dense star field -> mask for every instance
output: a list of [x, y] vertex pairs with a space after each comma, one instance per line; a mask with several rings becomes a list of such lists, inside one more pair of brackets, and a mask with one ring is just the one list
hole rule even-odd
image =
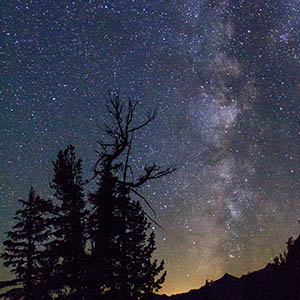
[[[289, 236], [297, 236], [300, 231], [300, 173], [300, 2], [296, 0], [215, 1], [203, 0], [165, 1], [161, 0], [83, 1], [13, 1], [3, 1], [1, 12], [1, 101], [0, 159], [1, 163], [0, 241], [4, 240], [4, 232], [10, 229], [19, 197], [26, 198], [31, 185], [45, 198], [51, 197], [49, 182], [52, 176], [52, 163], [59, 150], [72, 143], [83, 160], [85, 178], [91, 177], [93, 164], [96, 158], [97, 140], [102, 136], [101, 127], [109, 118], [104, 106], [108, 88], [119, 89], [122, 97], [140, 100], [138, 120], [142, 120], [149, 110], [157, 108], [157, 119], [137, 135], [132, 158], [137, 174], [144, 163], [155, 161], [162, 166], [177, 165], [177, 172], [144, 188], [143, 194], [151, 203], [157, 214], [156, 221], [163, 226], [164, 231], [154, 225], [158, 259], [165, 259], [168, 276], [161, 292], [171, 294], [199, 287], [208, 279], [217, 279], [225, 272], [238, 276], [262, 267], [283, 249]], [[0, 281], [9, 278], [8, 272], [0, 267]]]

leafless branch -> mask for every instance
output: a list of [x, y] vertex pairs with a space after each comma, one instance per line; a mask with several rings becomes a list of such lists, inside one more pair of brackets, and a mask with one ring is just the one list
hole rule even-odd
[[152, 165], [144, 167], [145, 174], [139, 177], [137, 180], [129, 182], [123, 182], [128, 186], [133, 188], [137, 188], [142, 186], [146, 181], [150, 180], [157, 179], [170, 174], [174, 172], [176, 169], [175, 167], [171, 167], [167, 168], [164, 169], [159, 166], [157, 166], [154, 164], [152, 164]]
[[119, 91], [115, 91], [109, 90], [108, 92], [110, 101], [107, 104], [107, 109], [113, 120], [113, 124], [111, 125], [104, 124], [104, 133], [112, 140], [107, 142], [102, 141], [98, 141], [101, 151], [97, 151], [99, 157], [94, 167], [94, 174], [98, 174], [94, 178], [103, 172], [98, 168], [101, 163], [102, 167], [100, 169], [106, 165], [107, 169], [116, 168], [113, 164], [127, 149], [125, 164], [123, 167], [123, 179], [125, 174], [127, 176], [127, 171], [131, 170], [128, 161], [134, 134], [134, 132], [148, 125], [156, 117], [156, 112], [152, 113], [150, 112], [144, 122], [136, 126], [132, 126], [134, 115], [138, 102], [133, 102], [128, 98], [127, 111], [125, 112], [120, 99]]
[[147, 199], [142, 195], [138, 192], [136, 190], [132, 189], [133, 194], [134, 193], [142, 199], [151, 210], [156, 218], [156, 216], [157, 216], [155, 211]]
[[142, 209], [142, 210], [145, 215], [146, 217], [147, 215], [147, 219], [148, 218], [156, 225], [163, 230], [165, 230], [164, 227], [163, 227], [157, 222], [148, 214], [143, 210], [145, 209]]
[[[128, 147], [126, 155], [125, 163], [123, 173], [123, 182], [125, 182], [127, 177], [127, 171], [129, 167], [129, 158], [131, 150], [133, 140], [134, 136], [134, 135], [133, 133], [128, 144]], [[132, 173], [132, 168], [131, 171]]]

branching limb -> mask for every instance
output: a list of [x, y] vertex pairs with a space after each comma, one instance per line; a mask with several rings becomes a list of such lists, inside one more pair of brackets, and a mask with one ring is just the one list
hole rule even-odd
[[[136, 126], [131, 125], [134, 119], [135, 112], [138, 102], [132, 102], [129, 98], [128, 100], [126, 113], [120, 99], [119, 91], [115, 91], [109, 90], [108, 92], [110, 101], [107, 104], [107, 109], [112, 118], [113, 124], [111, 125], [105, 125], [104, 132], [111, 141], [98, 141], [101, 151], [97, 152], [99, 156], [94, 167], [94, 175], [88, 182], [95, 178], [97, 175], [101, 174], [103, 169], [116, 169], [114, 162], [128, 149], [130, 154], [130, 150], [133, 140], [134, 132], [141, 129], [146, 126], [156, 118], [156, 111], [152, 112], [149, 112], [148, 117], [140, 124]], [[125, 161], [125, 166], [121, 165], [123, 168], [123, 175], [127, 174], [127, 170], [130, 169], [127, 159], [127, 163]], [[127, 151], [127, 158], [129, 155]]]
[[137, 190], [132, 189], [131, 191], [141, 198], [151, 210], [153, 213], [156, 218], [157, 216], [155, 211], [149, 202], [143, 195], [136, 191]]
[[145, 174], [139, 177], [137, 180], [129, 182], [125, 182], [126, 185], [132, 188], [136, 188], [140, 187], [146, 182], [150, 180], [157, 179], [170, 174], [174, 172], [176, 169], [175, 167], [163, 168], [160, 167], [155, 164], [152, 164], [144, 167]]

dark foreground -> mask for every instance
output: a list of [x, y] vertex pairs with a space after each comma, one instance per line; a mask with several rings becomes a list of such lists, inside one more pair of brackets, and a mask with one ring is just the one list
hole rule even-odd
[[228, 274], [226, 274], [221, 278], [213, 282], [207, 282], [206, 285], [196, 290], [192, 290], [186, 293], [169, 296], [164, 295], [156, 296], [155, 300], [168, 300], [166, 299], [177, 300], [300, 300], [300, 235], [294, 242], [291, 238], [287, 243], [287, 252], [275, 258], [273, 263], [258, 271], [253, 272], [238, 278]]

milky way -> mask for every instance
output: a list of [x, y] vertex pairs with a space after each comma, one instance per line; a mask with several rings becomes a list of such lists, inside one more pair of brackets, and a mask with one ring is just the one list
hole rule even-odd
[[[199, 287], [208, 279], [215, 279], [227, 272], [237, 276], [262, 267], [281, 251], [288, 236], [299, 234], [300, 202], [300, 70], [300, 2], [296, 0], [244, 1], [199, 1], [193, 0], [175, 1], [7, 1], [2, 9], [1, 68], [1, 180], [0, 225], [1, 241], [9, 228], [19, 197], [25, 198], [32, 184], [43, 197], [51, 197], [48, 183], [52, 176], [51, 163], [59, 150], [72, 142], [84, 161], [84, 176], [89, 178], [95, 158], [96, 141], [101, 137], [100, 125], [109, 120], [104, 105], [109, 88], [120, 90], [122, 97], [140, 100], [138, 119], [146, 115], [148, 110], [157, 108], [157, 119], [137, 137], [132, 159], [137, 171], [145, 161], [155, 161], [162, 165], [177, 165], [177, 172], [158, 182], [152, 182], [142, 191], [157, 211], [157, 220], [165, 229], [155, 228], [157, 245], [156, 257], [165, 258], [168, 275], [162, 291], [168, 293], [180, 292]], [[0, 271], [1, 278], [8, 278], [7, 271]]]

